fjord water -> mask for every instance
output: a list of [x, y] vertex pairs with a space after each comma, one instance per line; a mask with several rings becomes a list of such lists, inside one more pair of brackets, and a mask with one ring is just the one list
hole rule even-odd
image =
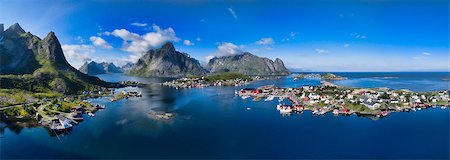
[[[143, 88], [124, 88], [142, 91], [143, 97], [109, 102], [107, 98], [91, 99], [95, 103], [105, 104], [107, 108], [96, 113], [95, 117], [87, 117], [67, 135], [51, 136], [47, 130], [41, 127], [31, 128], [2, 128], [1, 149], [0, 158], [170, 158], [406, 158], [434, 158], [449, 159], [449, 109], [430, 109], [407, 113], [394, 113], [385, 118], [377, 120], [355, 116], [312, 116], [310, 112], [299, 115], [281, 116], [276, 109], [277, 102], [254, 102], [250, 99], [242, 99], [234, 95], [234, 91], [243, 87], [214, 87], [198, 89], [173, 89], [157, 84], [164, 79], [130, 77], [119, 74], [108, 74], [98, 76], [107, 81], [133, 80], [153, 84]], [[408, 73], [416, 76], [397, 74], [387, 76], [383, 73], [336, 73], [350, 79], [335, 83], [355, 87], [388, 87], [397, 89], [404, 88], [416, 91], [441, 90], [449, 89], [449, 82], [443, 81], [441, 77], [448, 78], [448, 73], [436, 73], [432, 79], [428, 73]], [[272, 84], [282, 87], [298, 87], [304, 85], [320, 85], [318, 80], [307, 80], [293, 81], [292, 76], [280, 79], [253, 82], [249, 87]], [[148, 113], [153, 110], [173, 112], [177, 115], [173, 120], [165, 121], [154, 120]]]

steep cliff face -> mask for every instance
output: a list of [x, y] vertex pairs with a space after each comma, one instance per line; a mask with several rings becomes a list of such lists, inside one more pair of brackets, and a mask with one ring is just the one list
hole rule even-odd
[[81, 72], [89, 75], [93, 75], [111, 73], [122, 73], [122, 69], [116, 66], [112, 63], [105, 63], [107, 62], [97, 63], [93, 61], [89, 62], [85, 62], [79, 69]]
[[273, 61], [267, 58], [261, 57], [256, 56], [247, 52], [242, 54], [229, 56], [220, 57], [216, 57], [210, 60], [206, 67], [211, 73], [218, 72], [236, 72], [248, 75], [287, 75], [291, 73], [284, 65], [283, 61], [277, 58], [275, 61]]
[[63, 93], [78, 93], [83, 90], [100, 86], [108, 86], [112, 84], [103, 81], [95, 77], [89, 76], [80, 72], [70, 65], [65, 58], [60, 44], [54, 32], [51, 32], [42, 40], [38, 37], [30, 33], [26, 33], [20, 26], [19, 24], [14, 24], [3, 33], [4, 40], [4, 44], [0, 46], [0, 57], [1, 61], [0, 66], [0, 78], [2, 82], [0, 85], [1, 88], [16, 88], [34, 91], [54, 90]]
[[26, 33], [20, 26], [20, 25], [16, 23], [3, 32], [3, 43], [0, 47], [0, 74], [22, 74], [31, 73], [37, 69], [41, 66], [36, 59], [38, 51], [41, 47], [41, 39], [35, 36], [30, 33]]
[[150, 50], [142, 57], [138, 61], [127, 73], [130, 75], [138, 76], [153, 77], [182, 77], [186, 76], [191, 75], [201, 76], [206, 74], [206, 71], [201, 67], [199, 62], [195, 59], [190, 57], [185, 53], [181, 53], [176, 51], [172, 43], [168, 42], [159, 49], [154, 50]]

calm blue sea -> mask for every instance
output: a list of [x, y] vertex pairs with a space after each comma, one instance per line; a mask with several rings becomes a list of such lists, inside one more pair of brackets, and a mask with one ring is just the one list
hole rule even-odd
[[[275, 106], [278, 102], [254, 102], [250, 99], [242, 99], [234, 95], [234, 91], [242, 87], [214, 87], [199, 89], [173, 89], [157, 84], [165, 79], [129, 77], [118, 74], [99, 75], [98, 76], [108, 81], [134, 80], [153, 84], [143, 88], [125, 88], [125, 90], [135, 90], [142, 91], [144, 97], [110, 102], [105, 98], [91, 99], [96, 103], [104, 104], [107, 108], [96, 113], [95, 117], [87, 117], [69, 133], [65, 135], [55, 136], [42, 127], [18, 127], [18, 125], [2, 124], [0, 143], [0, 159], [19, 158], [180, 158], [311, 158], [340, 158], [344, 159], [355, 158], [398, 158], [409, 159], [416, 158], [429, 159], [434, 158], [449, 159], [449, 109], [431, 109], [415, 112], [394, 113], [385, 118], [377, 120], [355, 116], [335, 116], [328, 114], [324, 116], [314, 116], [307, 112], [301, 115], [293, 114], [289, 116], [280, 115]], [[334, 83], [355, 87], [388, 87], [396, 89], [404, 88], [417, 91], [440, 90], [449, 89], [449, 82], [439, 80], [449, 73], [424, 73], [335, 73], [350, 79]], [[307, 80], [293, 81], [292, 76], [280, 79], [254, 82], [249, 87], [271, 84], [283, 87], [298, 87], [304, 85], [317, 85], [321, 83], [316, 80]], [[148, 113], [154, 110], [172, 112], [177, 115], [173, 120], [159, 121], [152, 118]]]
[[[412, 91], [420, 92], [425, 91], [450, 90], [450, 81], [446, 81], [443, 79], [450, 78], [450, 72], [336, 72], [334, 74], [349, 78], [346, 80], [334, 81], [335, 84], [345, 86], [365, 88], [386, 87], [393, 89], [408, 89]], [[314, 73], [320, 73], [319, 71]]]

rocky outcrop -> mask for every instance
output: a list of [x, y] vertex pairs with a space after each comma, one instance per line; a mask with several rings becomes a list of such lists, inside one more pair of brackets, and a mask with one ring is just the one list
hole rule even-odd
[[103, 81], [96, 77], [89, 76], [79, 71], [70, 65], [65, 58], [60, 44], [54, 32], [50, 32], [43, 40], [36, 36], [28, 32], [27, 33], [16, 23], [3, 32], [4, 43], [0, 47], [0, 80], [1, 78], [0, 88], [16, 88], [33, 91], [39, 91], [52, 90], [64, 93], [78, 93], [83, 90], [101, 86], [108, 86], [112, 84]]
[[110, 73], [122, 73], [122, 69], [116, 66], [112, 63], [108, 63], [104, 62], [100, 63], [96, 63], [95, 61], [88, 62], [86, 62], [78, 69], [82, 72], [89, 75], [105, 74]]
[[216, 57], [210, 60], [205, 68], [212, 73], [219, 72], [236, 72], [248, 75], [289, 75], [290, 71], [285, 67], [283, 61], [277, 58], [275, 61], [273, 61], [267, 58], [257, 56], [247, 52], [237, 55], [226, 56], [222, 57]]
[[192, 58], [187, 54], [176, 51], [172, 43], [168, 42], [158, 49], [152, 49], [146, 52], [144, 56], [139, 59], [135, 65], [128, 71], [126, 73], [130, 75], [136, 76], [153, 77], [183, 77], [192, 75], [199, 76], [206, 75], [206, 70], [202, 68], [200, 64], [196, 59]]

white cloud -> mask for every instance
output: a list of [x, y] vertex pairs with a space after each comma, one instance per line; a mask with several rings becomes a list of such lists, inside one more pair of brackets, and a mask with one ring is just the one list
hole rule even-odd
[[320, 54], [325, 54], [329, 53], [329, 51], [321, 49], [315, 49], [316, 52]]
[[427, 56], [431, 56], [432, 54], [428, 52], [423, 52], [422, 55], [418, 56], [411, 57], [413, 58], [411, 59], [418, 60], [422, 60], [427, 59]]
[[234, 55], [243, 53], [242, 52], [242, 47], [244, 46], [240, 46], [240, 47], [230, 42], [223, 42], [222, 44], [221, 42], [217, 48], [217, 51], [213, 53], [213, 54], [206, 57], [205, 56], [205, 61], [208, 62], [209, 62], [209, 60], [215, 57], [220, 57]]
[[136, 23], [131, 23], [130, 25], [134, 26], [143, 27], [147, 26], [147, 23], [142, 23], [134, 22]]
[[115, 30], [111, 33], [111, 34], [124, 40], [125, 41], [136, 41], [141, 39], [140, 35], [139, 35], [135, 33], [129, 32], [128, 30], [124, 29], [117, 29]]
[[351, 45], [349, 44], [344, 44], [344, 47], [349, 47]]
[[273, 39], [271, 38], [264, 38], [260, 39], [260, 40], [255, 42], [256, 44], [261, 45], [271, 45], [275, 43]]
[[416, 57], [412, 57], [412, 59], [417, 60], [419, 60], [423, 58], [424, 57], [414, 56]]
[[111, 45], [102, 38], [101, 37], [91, 36], [89, 39], [93, 44], [95, 46], [104, 48], [109, 49], [113, 48], [112, 47]]
[[366, 39], [367, 37], [367, 36], [357, 33], [351, 33], [350, 36], [357, 39]]
[[296, 32], [291, 32], [290, 35], [293, 39], [298, 33]]
[[125, 29], [118, 29], [114, 30], [111, 34], [124, 40], [122, 49], [128, 52], [133, 53], [130, 57], [133, 61], [137, 61], [141, 57], [143, 53], [150, 49], [159, 47], [165, 43], [171, 41], [178, 42], [180, 39], [176, 36], [175, 31], [171, 28], [161, 29], [158, 25], [152, 24], [153, 32], [149, 32], [143, 35], [140, 35], [136, 33], [131, 32]]
[[80, 42], [80, 43], [84, 43], [85, 42], [83, 38], [84, 37], [78, 36], [74, 39], [76, 40]]
[[183, 43], [184, 45], [189, 46], [196, 45], [193, 43], [189, 40], [184, 40]]
[[238, 17], [234, 10], [232, 8], [228, 8], [228, 11], [232, 14], [233, 18], [237, 19]]
[[97, 33], [98, 36], [107, 35], [105, 36], [110, 36], [111, 34], [111, 32], [106, 31], [104, 32]]
[[84, 45], [62, 45], [63, 52], [66, 58], [70, 64], [76, 68], [79, 68], [84, 62], [89, 61], [91, 60], [90, 55], [91, 57], [91, 54], [95, 53], [95, 47], [91, 45], [86, 45], [82, 44]]
[[299, 32], [290, 32], [289, 36], [290, 37], [281, 39], [282, 42], [293, 40], [294, 40], [296, 36], [298, 33]]

